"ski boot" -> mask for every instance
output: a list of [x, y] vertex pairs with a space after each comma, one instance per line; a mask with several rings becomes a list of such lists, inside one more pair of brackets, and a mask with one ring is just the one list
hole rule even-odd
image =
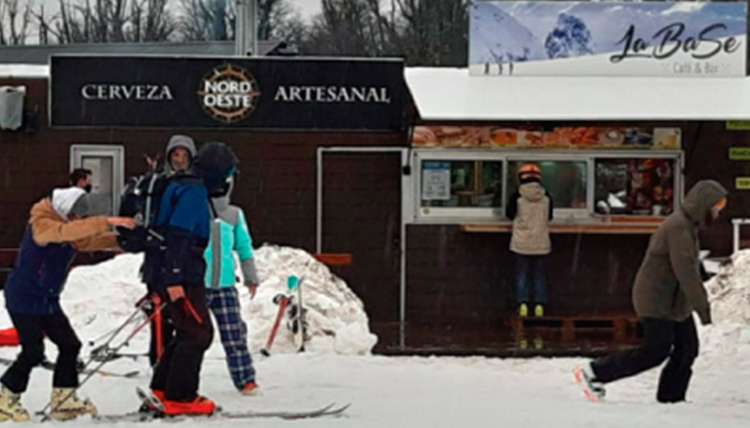
[[199, 396], [194, 399], [194, 400], [186, 402], [169, 400], [163, 400], [164, 410], [164, 414], [168, 416], [189, 415], [210, 415], [217, 411], [217, 405], [211, 400], [205, 397]]
[[22, 422], [30, 420], [30, 415], [20, 402], [20, 395], [12, 392], [3, 385], [0, 390], [0, 422], [11, 420], [15, 422]]
[[88, 399], [82, 400], [76, 396], [75, 388], [62, 388], [56, 387], [52, 390], [50, 418], [60, 421], [64, 421], [74, 419], [80, 416], [88, 414], [93, 416], [97, 416], [97, 408]]
[[596, 402], [602, 401], [606, 394], [604, 384], [595, 380], [595, 375], [589, 363], [581, 367], [577, 367], [574, 372], [575, 380], [583, 389], [584, 394], [589, 401]]

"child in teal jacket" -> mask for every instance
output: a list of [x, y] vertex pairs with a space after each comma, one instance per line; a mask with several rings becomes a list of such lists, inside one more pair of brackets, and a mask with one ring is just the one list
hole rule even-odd
[[244, 284], [248, 286], [251, 298], [255, 296], [259, 282], [253, 254], [252, 241], [242, 209], [229, 203], [231, 188], [226, 196], [211, 198], [216, 216], [211, 223], [210, 242], [204, 254], [207, 267], [205, 277], [208, 305], [217, 322], [231, 377], [236, 388], [244, 395], [251, 395], [256, 392], [258, 387], [255, 381], [255, 372], [247, 343], [247, 327], [240, 314], [240, 306], [236, 284], [234, 251], [238, 254], [244, 278]]

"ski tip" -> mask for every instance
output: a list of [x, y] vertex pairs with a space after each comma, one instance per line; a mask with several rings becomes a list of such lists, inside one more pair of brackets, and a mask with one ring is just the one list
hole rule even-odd
[[348, 403], [339, 407], [336, 407], [330, 410], [330, 413], [335, 414], [340, 414], [347, 410], [351, 405], [351, 403]]

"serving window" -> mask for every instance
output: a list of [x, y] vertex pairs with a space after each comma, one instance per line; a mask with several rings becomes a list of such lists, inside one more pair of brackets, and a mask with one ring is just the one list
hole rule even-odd
[[531, 162], [537, 164], [541, 170], [543, 184], [547, 192], [552, 199], [554, 207], [560, 209], [587, 209], [588, 169], [588, 160], [546, 160], [536, 161], [529, 159], [522, 161], [509, 161], [509, 172], [507, 177], [509, 193], [512, 194], [519, 185], [517, 173], [519, 167], [525, 163]]
[[505, 204], [518, 187], [517, 169], [524, 163], [533, 162], [540, 167], [544, 186], [553, 200], [556, 220], [601, 221], [601, 216], [615, 216], [637, 220], [635, 216], [663, 217], [672, 213], [681, 199], [681, 151], [623, 151], [609, 152], [595, 151], [570, 153], [562, 152], [544, 153], [540, 151], [483, 151], [422, 149], [415, 151], [413, 158], [417, 194], [416, 220], [432, 221], [437, 220], [447, 223], [470, 223], [474, 221], [508, 222], [504, 215]]
[[456, 158], [435, 156], [425, 159], [418, 159], [419, 183], [419, 211], [421, 216], [444, 217], [452, 217], [459, 216], [494, 218], [501, 212], [503, 205], [503, 188], [505, 159], [484, 159], [464, 154]]
[[679, 171], [678, 159], [672, 158], [639, 158], [619, 159], [597, 159], [595, 167], [596, 175], [595, 210], [596, 214], [663, 216], [671, 214], [675, 210], [678, 180], [675, 171]]

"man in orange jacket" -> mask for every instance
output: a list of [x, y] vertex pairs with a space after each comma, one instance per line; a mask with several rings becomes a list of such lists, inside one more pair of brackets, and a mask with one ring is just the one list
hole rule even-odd
[[54, 190], [50, 198], [42, 199], [32, 207], [29, 222], [23, 237], [13, 271], [9, 277], [4, 289], [6, 306], [12, 321], [20, 336], [21, 352], [0, 380], [0, 421], [11, 419], [18, 421], [29, 420], [29, 415], [20, 402], [20, 396], [27, 388], [31, 370], [44, 360], [44, 337], [48, 338], [57, 345], [59, 352], [53, 377], [52, 406], [52, 417], [59, 420], [71, 419], [84, 414], [96, 414], [96, 408], [87, 400], [80, 400], [73, 392], [79, 385], [76, 365], [81, 344], [60, 305], [60, 296], [67, 278], [69, 267], [77, 251], [94, 251], [117, 247], [117, 242], [111, 228], [115, 226], [135, 228], [134, 219], [119, 217], [95, 217], [87, 218], [90, 206], [85, 189], [73, 186]]

